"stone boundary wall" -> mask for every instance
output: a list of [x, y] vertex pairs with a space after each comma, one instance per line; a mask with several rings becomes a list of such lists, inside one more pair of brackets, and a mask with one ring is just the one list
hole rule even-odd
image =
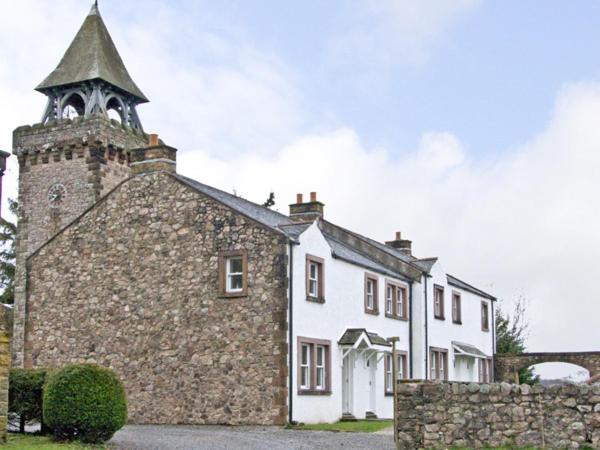
[[399, 382], [397, 391], [398, 425], [398, 449], [409, 449], [462, 447], [475, 448], [503, 446], [516, 447], [532, 446], [542, 448], [600, 448], [600, 384], [590, 385], [571, 385], [547, 387], [539, 385], [513, 385], [506, 383], [487, 384], [448, 382], [407, 382]]
[[0, 305], [0, 444], [6, 443], [7, 439], [8, 413], [8, 390], [10, 363], [10, 339], [12, 327], [12, 311], [4, 306]]

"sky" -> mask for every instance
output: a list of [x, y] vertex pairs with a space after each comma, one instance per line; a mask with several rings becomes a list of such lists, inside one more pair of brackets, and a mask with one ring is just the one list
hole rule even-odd
[[[261, 203], [274, 191], [277, 209], [285, 213], [298, 192], [317, 191], [328, 219], [381, 241], [392, 239], [396, 230], [411, 240], [417, 257], [438, 256], [445, 270], [497, 296], [503, 309], [510, 311], [515, 300], [523, 297], [528, 305], [530, 351], [571, 351], [600, 350], [600, 159], [600, 59], [598, 55], [600, 3], [590, 0], [559, 1], [397, 0], [224, 0], [219, 2], [195, 0], [99, 0], [101, 13], [134, 80], [152, 102], [138, 108], [146, 132], [156, 132], [169, 144], [178, 148], [178, 172]], [[89, 11], [91, 0], [22, 0], [4, 4], [0, 21], [0, 149], [11, 150], [13, 128], [40, 121], [46, 98], [32, 89], [54, 69]], [[17, 161], [11, 157], [4, 185], [4, 196], [16, 197]], [[572, 367], [554, 365], [539, 370], [545, 377], [574, 374]]]

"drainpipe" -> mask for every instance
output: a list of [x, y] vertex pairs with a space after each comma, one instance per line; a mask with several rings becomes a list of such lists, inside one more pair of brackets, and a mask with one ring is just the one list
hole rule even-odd
[[288, 352], [289, 356], [289, 374], [288, 372], [289, 380], [289, 396], [288, 421], [291, 425], [293, 422], [293, 410], [292, 406], [293, 402], [293, 244], [290, 240], [289, 247], [289, 294], [288, 292], [289, 300], [288, 325], [289, 337], [288, 336], [289, 344]]
[[410, 281], [409, 286], [409, 378], [412, 379], [413, 377], [413, 316], [412, 318], [413, 310], [413, 281]]
[[427, 280], [428, 276], [424, 275], [424, 302], [425, 322], [424, 320], [425, 328], [425, 358], [424, 356], [425, 367], [424, 380], [428, 380], [429, 371], [428, 368], [428, 353], [429, 355], [428, 346], [428, 285]]
[[491, 309], [492, 341], [492, 366], [491, 370], [492, 376], [492, 382], [496, 381], [495, 368], [496, 348], [495, 327], [494, 300], [490, 300]]

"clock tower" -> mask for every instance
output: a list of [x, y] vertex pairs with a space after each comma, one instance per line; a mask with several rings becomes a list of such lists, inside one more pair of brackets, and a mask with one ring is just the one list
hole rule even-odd
[[13, 365], [23, 366], [23, 350], [25, 335], [26, 284], [25, 267], [29, 256], [122, 181], [130, 176], [129, 150], [146, 146], [148, 141], [136, 110], [138, 104], [149, 102], [131, 78], [114, 44], [95, 3], [80, 29], [57, 67], [36, 89], [48, 98], [40, 124], [18, 127], [13, 134], [13, 153], [19, 161], [19, 215], [18, 220], [13, 347]]

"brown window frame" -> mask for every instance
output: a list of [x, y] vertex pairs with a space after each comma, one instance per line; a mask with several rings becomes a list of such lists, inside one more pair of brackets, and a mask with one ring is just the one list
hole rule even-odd
[[[365, 313], [375, 315], [379, 315], [379, 286], [378, 282], [379, 280], [377, 276], [369, 273], [365, 273], [364, 282], [364, 309]], [[370, 280], [373, 284], [373, 308], [368, 308], [368, 284]]]
[[[387, 373], [388, 371], [393, 369], [389, 367], [388, 357], [392, 355], [392, 352], [386, 352], [384, 358], [384, 394], [387, 396], [393, 395], [393, 385], [391, 386], [389, 385]], [[398, 378], [398, 380], [405, 380], [409, 379], [408, 374], [408, 352], [400, 350], [396, 350], [395, 354], [397, 359], [400, 359], [397, 357], [402, 357], [402, 377]], [[398, 369], [398, 375], [400, 372]], [[392, 380], [393, 378], [393, 372], [392, 374]]]
[[[448, 370], [448, 349], [435, 347], [430, 347], [429, 351], [430, 353], [430, 361], [429, 376], [431, 380], [448, 381], [449, 377]], [[444, 355], [443, 359], [444, 367], [444, 378], [440, 378], [440, 359], [441, 355]], [[434, 368], [433, 361], [436, 361], [435, 366], [435, 376], [433, 377], [431, 376], [431, 372]]]
[[[325, 303], [324, 292], [324, 282], [325, 268], [324, 259], [316, 256], [307, 254], [306, 257], [306, 264], [305, 268], [306, 272], [305, 276], [306, 290], [306, 297], [307, 301], [319, 303]], [[316, 264], [318, 272], [317, 285], [317, 297], [310, 295], [310, 264]]]
[[[433, 308], [434, 318], [440, 320], [445, 320], [445, 288], [440, 285], [434, 284]], [[441, 291], [442, 299], [440, 305], [440, 314], [437, 313], [436, 309], [437, 293]]]
[[[331, 395], [331, 342], [330, 340], [317, 339], [305, 337], [298, 337], [297, 340], [297, 391], [298, 395]], [[325, 353], [325, 372], [324, 379], [325, 385], [323, 389], [316, 388], [317, 370], [317, 347], [324, 347]], [[309, 345], [309, 380], [310, 386], [306, 388], [301, 387], [301, 383], [302, 369], [301, 365], [302, 359], [302, 345]]]
[[[454, 324], [462, 324], [462, 298], [461, 293], [457, 291], [452, 291], [452, 320]], [[456, 315], [455, 312], [455, 304], [459, 305], [456, 307]]]
[[[488, 302], [482, 300], [481, 305], [481, 327], [482, 331], [489, 332], [490, 330], [490, 321], [489, 312], [490, 310]], [[484, 313], [485, 310], [485, 315]]]
[[[226, 251], [220, 251], [218, 255], [218, 275], [219, 297], [228, 298], [233, 298], [246, 297], [248, 294], [248, 255], [246, 250], [228, 250]], [[227, 260], [234, 257], [242, 257], [242, 262], [243, 286], [241, 291], [233, 292], [228, 292], [226, 284], [227, 272]]]
[[[407, 285], [393, 280], [386, 279], [385, 290], [385, 305], [384, 309], [385, 313], [385, 317], [405, 321], [409, 321], [408, 314], [409, 290]], [[388, 312], [387, 306], [388, 290], [391, 286], [392, 290], [392, 313]], [[402, 305], [402, 311], [398, 312], [398, 291], [401, 290], [404, 292], [404, 301]]]

